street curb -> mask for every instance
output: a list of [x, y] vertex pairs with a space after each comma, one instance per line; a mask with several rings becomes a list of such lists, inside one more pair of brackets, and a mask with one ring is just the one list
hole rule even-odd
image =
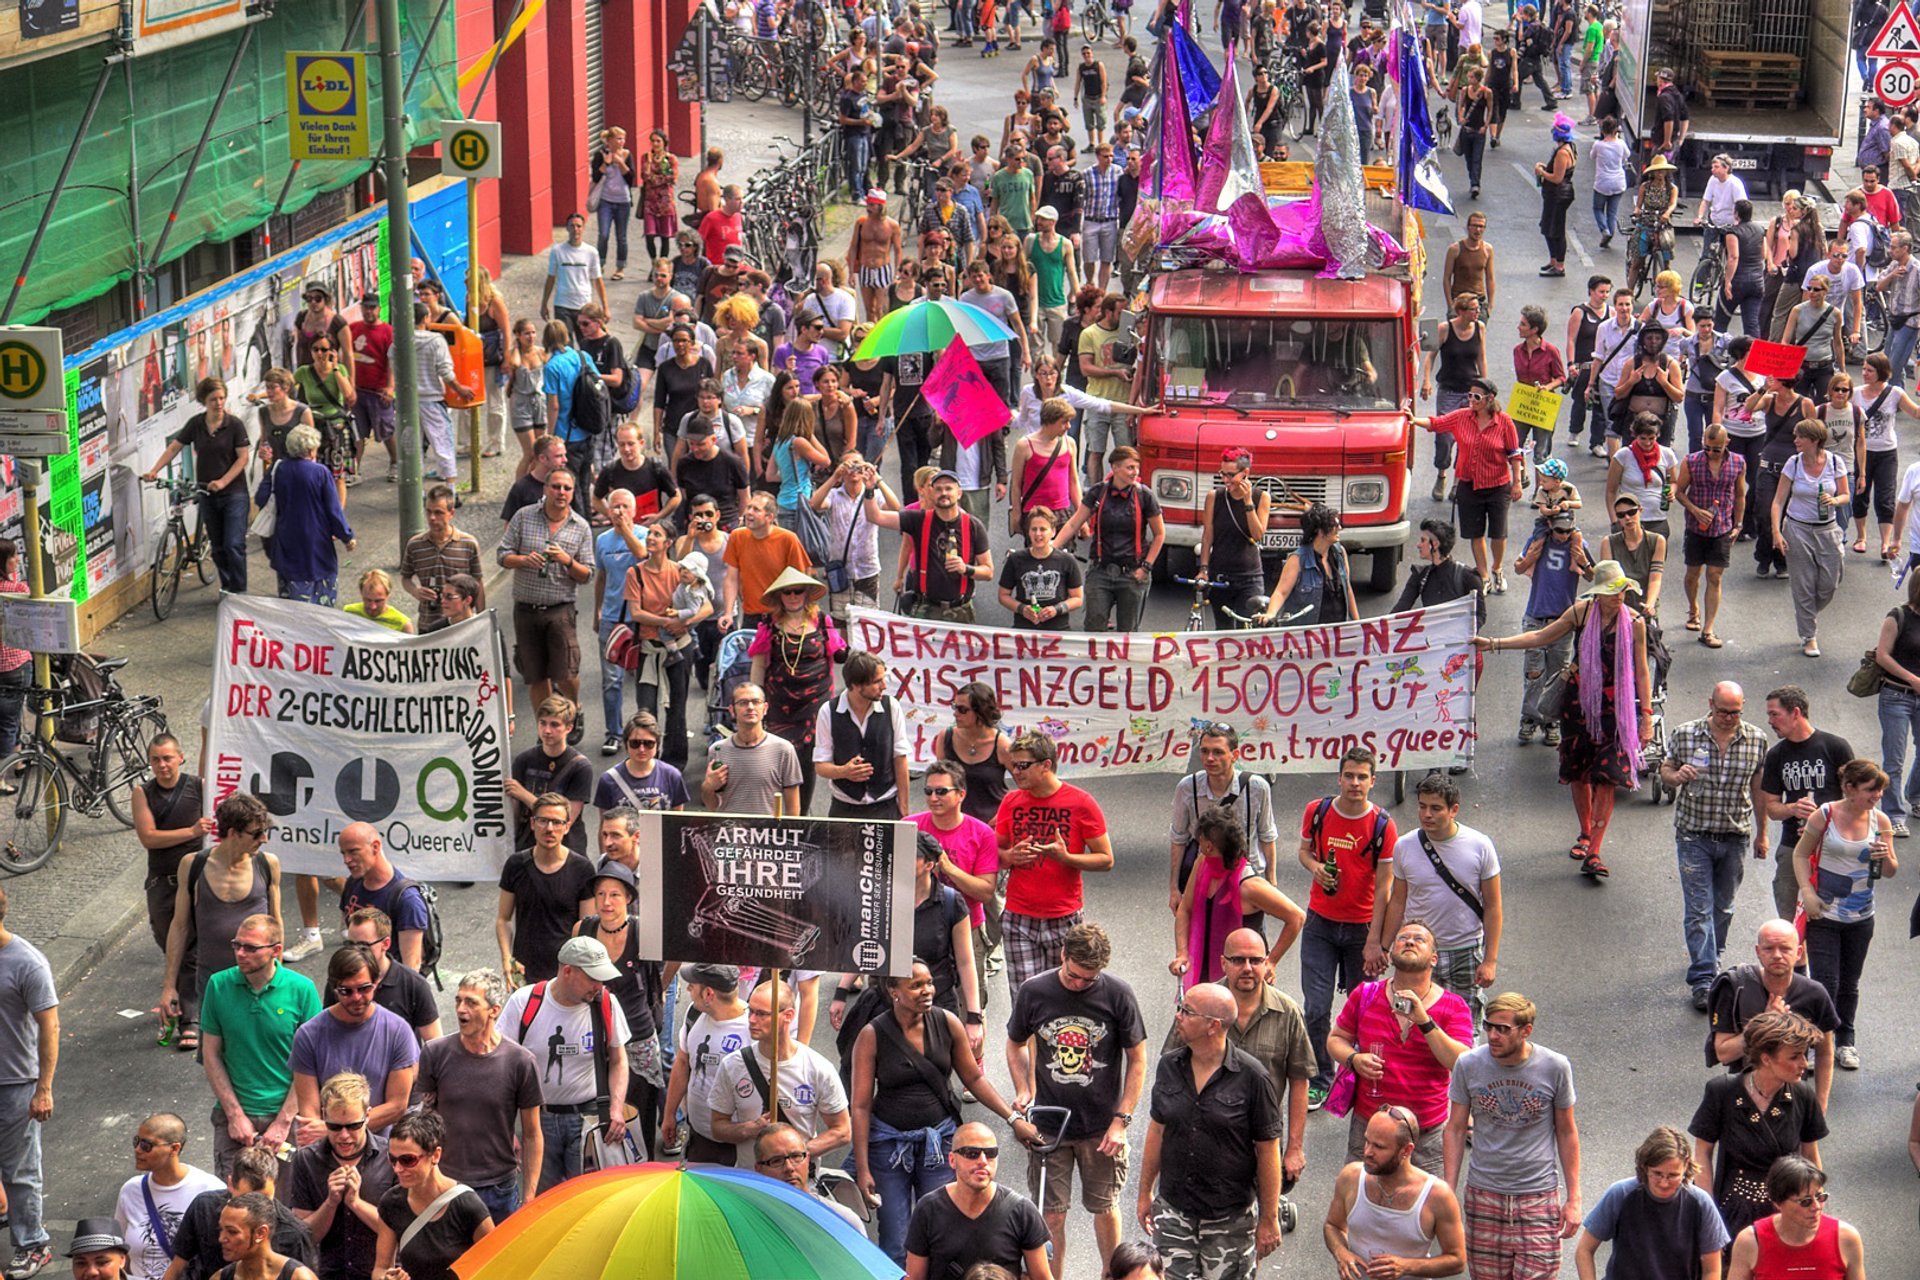
[[[74, 913], [61, 927], [56, 936], [41, 946], [49, 964], [57, 994], [67, 995], [131, 929], [146, 919], [145, 865], [138, 861], [130, 863], [111, 883], [99, 888], [84, 907]], [[104, 920], [98, 915], [102, 905], [116, 902], [129, 903], [116, 915]]]

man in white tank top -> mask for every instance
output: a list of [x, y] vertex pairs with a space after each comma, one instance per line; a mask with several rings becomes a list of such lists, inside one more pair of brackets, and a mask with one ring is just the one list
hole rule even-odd
[[1463, 1273], [1466, 1263], [1463, 1223], [1458, 1203], [1448, 1184], [1413, 1165], [1411, 1157], [1419, 1134], [1419, 1123], [1408, 1109], [1394, 1105], [1381, 1108], [1367, 1123], [1362, 1160], [1344, 1166], [1337, 1178], [1324, 1229], [1325, 1243], [1335, 1259], [1342, 1280], [1365, 1280], [1371, 1264], [1390, 1257], [1398, 1266], [1398, 1276], [1445, 1277]]

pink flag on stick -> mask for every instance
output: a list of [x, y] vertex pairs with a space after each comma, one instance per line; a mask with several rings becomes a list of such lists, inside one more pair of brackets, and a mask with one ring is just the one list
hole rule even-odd
[[963, 340], [956, 335], [926, 377], [922, 389], [923, 398], [951, 429], [960, 444], [970, 447], [1008, 424], [1012, 414], [983, 372]]

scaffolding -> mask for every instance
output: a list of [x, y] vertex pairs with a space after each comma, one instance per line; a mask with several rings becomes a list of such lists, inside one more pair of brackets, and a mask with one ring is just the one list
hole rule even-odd
[[[0, 71], [0, 91], [25, 117], [25, 146], [0, 149], [0, 265], [11, 285], [0, 323], [30, 323], [133, 279], [143, 305], [152, 273], [202, 244], [227, 240], [366, 177], [380, 161], [297, 163], [289, 156], [284, 55], [291, 51], [369, 48], [373, 34], [365, 20], [370, 0], [280, 0], [273, 12], [240, 29], [136, 59], [87, 46]], [[452, 0], [399, 0], [410, 148], [435, 138], [439, 119], [460, 116]], [[379, 119], [381, 86], [376, 75], [369, 85], [369, 116]]]

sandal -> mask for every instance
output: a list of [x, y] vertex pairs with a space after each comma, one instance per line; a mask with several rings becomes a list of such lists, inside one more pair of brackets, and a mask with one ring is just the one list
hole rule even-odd
[[1701, 619], [1699, 613], [1690, 613], [1685, 625], [1686, 630], [1698, 632], [1702, 629]]
[[1857, 554], [1864, 554], [1866, 550], [1866, 545], [1863, 539], [1857, 540], [1852, 544], [1852, 551]]
[[1597, 853], [1590, 852], [1584, 857], [1580, 870], [1581, 874], [1595, 880], [1607, 879], [1610, 875], [1610, 871]]
[[199, 1033], [196, 1025], [188, 1023], [183, 1025], [174, 1044], [176, 1050], [182, 1052], [191, 1052], [199, 1048]]
[[1583, 832], [1573, 843], [1568, 852], [1570, 859], [1581, 860], [1591, 858], [1591, 836]]
[[1700, 643], [1709, 648], [1716, 649], [1723, 647], [1723, 641], [1715, 633], [1707, 632], [1700, 635]]

